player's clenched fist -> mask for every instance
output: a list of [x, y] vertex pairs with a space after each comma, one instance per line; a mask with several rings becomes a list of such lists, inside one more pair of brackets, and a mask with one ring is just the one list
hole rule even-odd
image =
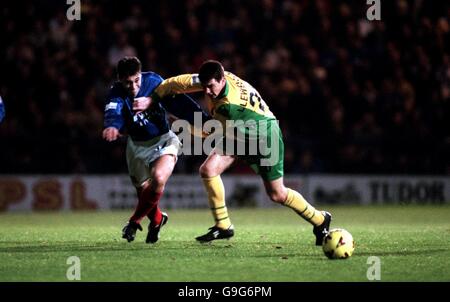
[[119, 131], [117, 128], [111, 127], [107, 127], [109, 128], [104, 129], [102, 134], [103, 138], [104, 139], [110, 142], [116, 140], [120, 135]]
[[152, 98], [150, 97], [141, 97], [139, 98], [135, 98], [133, 102], [133, 110], [138, 113], [146, 110], [147, 109], [148, 109], [152, 102]]

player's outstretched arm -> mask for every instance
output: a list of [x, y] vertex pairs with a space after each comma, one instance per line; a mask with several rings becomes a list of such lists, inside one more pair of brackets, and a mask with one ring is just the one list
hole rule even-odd
[[181, 119], [187, 120], [191, 125], [195, 124], [195, 112], [201, 113], [202, 121], [203, 123], [207, 121], [211, 118], [194, 99], [189, 96], [185, 94], [175, 94], [177, 95], [167, 96], [160, 101], [164, 108], [169, 112], [177, 117]]
[[118, 95], [117, 88], [113, 87], [110, 91], [105, 103], [104, 122], [102, 135], [103, 139], [104, 139], [110, 142], [115, 140], [121, 136], [120, 131], [123, 127], [125, 122], [122, 113], [123, 103], [123, 99]]
[[164, 80], [155, 90], [154, 97], [162, 98], [169, 95], [195, 92], [202, 91], [202, 87], [198, 78], [198, 74], [185, 74], [173, 77]]
[[[171, 96], [167, 96], [161, 100], [161, 104], [163, 105], [165, 109], [178, 118], [186, 120], [190, 123], [191, 127], [190, 130], [193, 135], [205, 138], [209, 135], [202, 130], [203, 124], [207, 121], [211, 119], [210, 115], [205, 112], [201, 107], [194, 99], [189, 96], [185, 94], [178, 94]], [[196, 121], [195, 116], [196, 112], [201, 114], [201, 118], [199, 121]], [[197, 122], [200, 124], [195, 124]]]

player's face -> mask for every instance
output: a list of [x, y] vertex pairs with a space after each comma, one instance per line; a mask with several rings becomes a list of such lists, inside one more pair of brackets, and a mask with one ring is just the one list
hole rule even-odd
[[137, 96], [138, 93], [141, 86], [141, 82], [142, 76], [141, 78], [141, 73], [137, 73], [137, 74], [130, 76], [129, 77], [120, 79], [121, 82], [124, 87], [128, 92], [130, 95]]
[[217, 80], [213, 78], [204, 84], [202, 84], [205, 94], [206, 94], [211, 98], [217, 98], [222, 90], [226, 83], [225, 77], [218, 81]]

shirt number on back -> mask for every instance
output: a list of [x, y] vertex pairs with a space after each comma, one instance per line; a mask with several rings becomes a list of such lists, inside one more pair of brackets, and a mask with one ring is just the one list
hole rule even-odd
[[262, 103], [261, 97], [255, 92], [251, 92], [250, 95], [249, 101], [252, 107], [260, 107], [258, 108], [262, 111], [265, 111], [265, 107]]

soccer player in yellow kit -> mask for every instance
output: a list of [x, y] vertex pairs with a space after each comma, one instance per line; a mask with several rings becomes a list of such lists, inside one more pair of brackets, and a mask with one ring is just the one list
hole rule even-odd
[[[261, 160], [268, 158], [266, 151], [263, 156], [260, 151], [256, 156], [239, 155], [231, 154], [224, 149], [225, 142], [216, 146], [199, 169], [208, 197], [209, 204], [216, 223], [206, 234], [195, 238], [201, 242], [208, 242], [213, 240], [229, 238], [234, 235], [234, 228], [229, 217], [225, 201], [225, 192], [223, 183], [220, 175], [239, 158], [248, 163], [254, 171], [262, 177], [266, 191], [272, 201], [287, 206], [313, 225], [313, 232], [316, 237], [316, 245], [321, 245], [323, 237], [328, 233], [331, 220], [331, 214], [325, 211], [319, 211], [306, 201], [300, 193], [285, 186], [283, 182], [283, 170], [284, 148], [281, 131], [275, 117], [256, 89], [246, 82], [230, 72], [226, 72], [220, 62], [211, 60], [203, 62], [198, 74], [186, 74], [166, 79], [156, 88], [152, 98], [156, 100], [172, 94], [196, 92], [203, 90], [207, 97], [212, 117], [220, 121], [226, 130], [226, 121], [243, 121], [248, 127], [243, 126], [238, 131], [242, 132], [247, 142], [253, 137], [259, 140], [263, 139], [272, 142], [269, 148], [271, 152], [278, 156], [277, 160], [268, 165]], [[226, 132], [223, 142], [228, 138]]]

